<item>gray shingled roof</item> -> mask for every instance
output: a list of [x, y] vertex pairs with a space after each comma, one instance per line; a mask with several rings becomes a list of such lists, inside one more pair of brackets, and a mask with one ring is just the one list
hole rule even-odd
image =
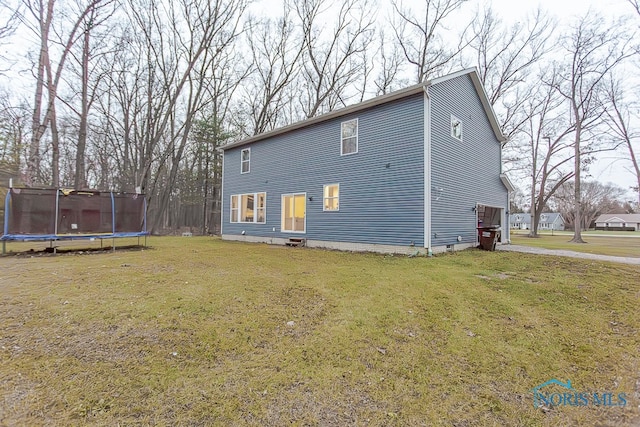
[[598, 223], [616, 222], [633, 223], [640, 223], [640, 214], [603, 214], [598, 217], [595, 222]]
[[[528, 224], [531, 223], [531, 217], [530, 213], [517, 213], [510, 215], [510, 223], [524, 223]], [[554, 223], [562, 215], [559, 213], [553, 213], [543, 212], [541, 215], [540, 222], [547, 223]]]

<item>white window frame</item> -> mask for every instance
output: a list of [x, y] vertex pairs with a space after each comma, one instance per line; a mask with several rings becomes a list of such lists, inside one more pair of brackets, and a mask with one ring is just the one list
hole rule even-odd
[[[267, 198], [267, 192], [257, 192], [255, 193], [250, 193], [234, 194], [230, 196], [230, 214], [229, 221], [230, 223], [249, 224], [266, 224], [267, 210], [266, 204]], [[253, 212], [254, 210], [253, 221], [242, 221], [242, 205], [241, 201], [243, 196], [253, 196], [254, 200], [254, 205]], [[264, 195], [264, 208], [258, 208], [258, 201], [259, 195]], [[258, 221], [258, 211], [259, 209], [263, 210], [263, 221]], [[234, 215], [234, 211], [236, 211], [236, 221], [233, 220]], [[236, 208], [234, 208], [234, 198], [236, 198]]]
[[[333, 184], [328, 184], [323, 186], [323, 211], [326, 212], [335, 212], [339, 211], [340, 186], [337, 182]], [[327, 196], [327, 189], [330, 187], [337, 187], [337, 196], [333, 196], [331, 197]], [[327, 203], [325, 202], [329, 199], [332, 200], [336, 200], [337, 204], [336, 202], [337, 207], [334, 209], [327, 208]]]
[[[341, 132], [340, 144], [340, 148], [341, 156], [356, 154], [358, 153], [359, 145], [359, 123], [358, 118], [353, 119], [341, 122], [340, 132]], [[355, 136], [344, 137], [344, 126], [350, 122], [355, 122]], [[344, 151], [345, 140], [355, 138], [355, 151], [346, 153]]]
[[[464, 140], [463, 139], [463, 122], [455, 116], [452, 113], [451, 118], [451, 126], [450, 124], [451, 132], [451, 136], [456, 139], [460, 141]], [[455, 133], [454, 130], [454, 126], [455, 122], [459, 124], [459, 131], [460, 135], [458, 137]]]
[[[250, 172], [251, 152], [251, 148], [249, 147], [250, 148], [245, 148], [241, 150], [241, 174], [251, 173]], [[248, 154], [248, 158], [246, 161], [243, 157], [243, 155], [246, 151]], [[245, 163], [247, 165], [247, 169], [245, 172], [244, 167]]]
[[[306, 211], [307, 196], [306, 192], [304, 193], [289, 193], [281, 195], [281, 231], [283, 232], [301, 234], [306, 234], [306, 222], [307, 218]], [[286, 229], [285, 224], [285, 197], [292, 197], [294, 204], [294, 215], [295, 213], [295, 196], [302, 196], [305, 201], [305, 206], [304, 225], [303, 223], [304, 231], [298, 231], [290, 230]], [[292, 225], [296, 222], [292, 221]], [[295, 220], [295, 216], [293, 219]]]
[[[238, 195], [231, 195], [230, 198], [230, 218], [229, 216], [230, 223], [238, 223], [239, 221], [239, 202]], [[234, 209], [234, 197], [236, 202], [235, 205], [236, 206]], [[234, 210], [235, 212], [235, 221], [234, 218]]]

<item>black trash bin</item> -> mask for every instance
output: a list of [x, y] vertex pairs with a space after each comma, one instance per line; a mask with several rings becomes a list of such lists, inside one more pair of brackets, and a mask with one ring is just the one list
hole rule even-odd
[[497, 227], [492, 226], [490, 227], [478, 227], [478, 231], [480, 247], [481, 249], [491, 251], [495, 251], [496, 244], [500, 238], [501, 234], [501, 230]]

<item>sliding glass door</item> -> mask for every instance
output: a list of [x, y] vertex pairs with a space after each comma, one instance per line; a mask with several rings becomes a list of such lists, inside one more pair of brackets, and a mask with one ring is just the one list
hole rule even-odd
[[304, 233], [306, 229], [306, 193], [299, 193], [297, 194], [288, 194], [282, 195], [282, 231]]

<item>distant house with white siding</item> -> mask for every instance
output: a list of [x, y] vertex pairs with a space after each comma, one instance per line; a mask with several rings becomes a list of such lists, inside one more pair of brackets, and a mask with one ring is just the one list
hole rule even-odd
[[[561, 231], [565, 229], [565, 222], [560, 213], [541, 213], [538, 230], [550, 230]], [[510, 223], [512, 229], [531, 230], [531, 214], [527, 213], [510, 214]]]
[[598, 217], [595, 222], [596, 226], [596, 230], [625, 231], [640, 231], [640, 214], [603, 214]]

